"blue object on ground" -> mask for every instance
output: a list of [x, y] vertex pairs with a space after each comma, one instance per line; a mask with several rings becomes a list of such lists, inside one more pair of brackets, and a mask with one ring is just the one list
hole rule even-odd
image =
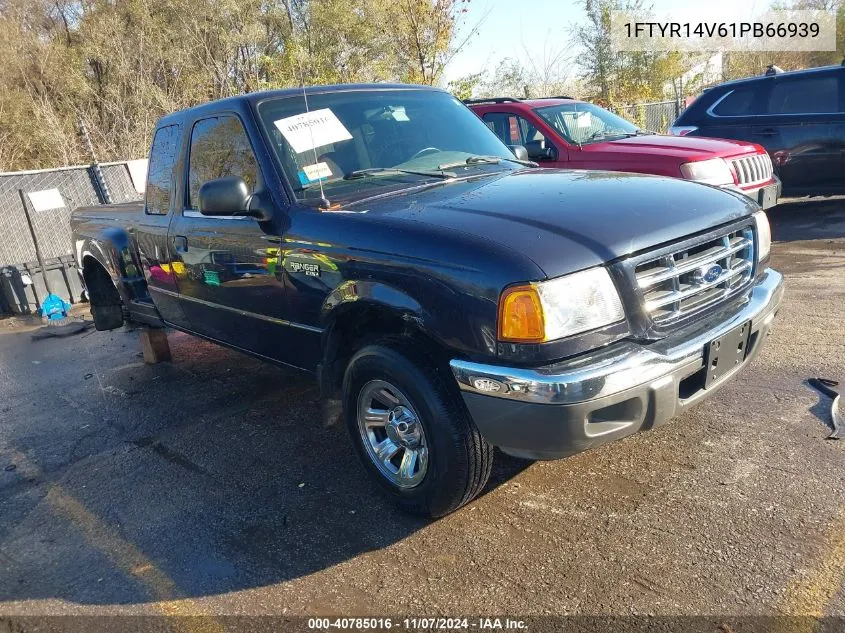
[[67, 317], [67, 314], [71, 307], [71, 304], [65, 301], [60, 297], [54, 294], [49, 294], [42, 303], [41, 308], [41, 315], [51, 320], [59, 320]]

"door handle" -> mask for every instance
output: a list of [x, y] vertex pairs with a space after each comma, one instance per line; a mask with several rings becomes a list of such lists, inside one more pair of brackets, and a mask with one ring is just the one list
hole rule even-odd
[[177, 235], [173, 237], [173, 242], [175, 251], [182, 253], [188, 251], [188, 241], [186, 236]]
[[760, 136], [774, 136], [779, 133], [777, 129], [773, 128], [766, 128], [754, 130], [753, 134]]

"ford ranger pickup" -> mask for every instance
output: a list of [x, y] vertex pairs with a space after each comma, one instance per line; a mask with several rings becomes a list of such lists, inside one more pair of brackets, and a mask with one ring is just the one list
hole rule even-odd
[[176, 329], [318, 377], [326, 418], [344, 421], [360, 460], [378, 486], [402, 508], [437, 517], [459, 508], [481, 492], [490, 474], [494, 448], [527, 460], [559, 458], [657, 426], [713, 394], [759, 354], [782, 297], [782, 276], [768, 267], [771, 238], [766, 214], [743, 194], [679, 179], [613, 172], [546, 169], [520, 159], [463, 104], [445, 91], [430, 87], [380, 84], [335, 86], [253, 93], [210, 103], [164, 116], [154, 130], [144, 202], [75, 209], [71, 221], [75, 248], [99, 331], [129, 323]]

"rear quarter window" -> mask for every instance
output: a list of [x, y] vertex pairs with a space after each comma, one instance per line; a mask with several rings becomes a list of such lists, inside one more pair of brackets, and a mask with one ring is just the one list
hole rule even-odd
[[718, 116], [745, 116], [762, 114], [756, 102], [755, 97], [758, 92], [754, 89], [749, 87], [747, 88], [741, 88], [732, 90], [717, 100], [716, 105], [712, 107], [712, 113]]
[[158, 128], [155, 134], [150, 155], [146, 190], [145, 213], [152, 215], [166, 215], [169, 209], [173, 179], [173, 170], [178, 151], [179, 139], [179, 126], [175, 125]]
[[789, 80], [775, 83], [772, 88], [769, 100], [768, 114], [799, 114], [830, 113], [837, 112], [839, 108], [838, 83], [836, 76], [824, 76]]

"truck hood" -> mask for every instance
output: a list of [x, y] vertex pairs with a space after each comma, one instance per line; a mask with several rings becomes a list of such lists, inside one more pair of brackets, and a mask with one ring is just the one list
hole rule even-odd
[[732, 157], [765, 152], [762, 148], [752, 143], [735, 140], [685, 136], [681, 137], [652, 134], [606, 141], [584, 145], [581, 151], [584, 159], [606, 160], [608, 155], [654, 154], [663, 157], [671, 156], [679, 159], [679, 163], [721, 157]]
[[550, 278], [612, 261], [752, 214], [757, 207], [743, 196], [712, 187], [682, 180], [637, 174], [581, 170], [527, 169], [475, 179], [445, 183], [404, 195], [362, 201], [355, 207], [375, 216], [433, 225], [452, 233], [461, 231], [511, 249], [529, 258]]

